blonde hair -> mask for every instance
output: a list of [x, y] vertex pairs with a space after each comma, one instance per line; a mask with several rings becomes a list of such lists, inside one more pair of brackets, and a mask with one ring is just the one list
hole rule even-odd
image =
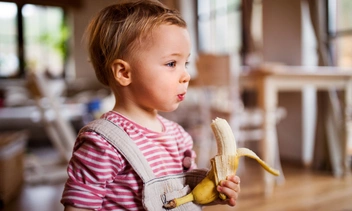
[[89, 57], [95, 71], [97, 79], [104, 85], [109, 86], [109, 78], [113, 78], [111, 68], [112, 63], [116, 59], [122, 59], [136, 48], [140, 42], [149, 35], [153, 28], [162, 24], [170, 24], [186, 28], [186, 23], [185, 22], [177, 11], [169, 9], [160, 2], [151, 0], [138, 0], [140, 1], [126, 2], [109, 6], [100, 11], [94, 19], [90, 23], [87, 29], [88, 47]]

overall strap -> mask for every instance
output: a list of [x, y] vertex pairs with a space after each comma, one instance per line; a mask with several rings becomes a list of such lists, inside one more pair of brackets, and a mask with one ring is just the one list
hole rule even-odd
[[120, 152], [129, 163], [143, 181], [145, 183], [155, 178], [155, 176], [149, 164], [144, 156], [135, 143], [127, 134], [124, 130], [117, 125], [110, 121], [105, 119], [98, 119], [89, 123], [80, 130], [80, 132], [87, 131], [92, 131], [96, 132], [102, 136]]

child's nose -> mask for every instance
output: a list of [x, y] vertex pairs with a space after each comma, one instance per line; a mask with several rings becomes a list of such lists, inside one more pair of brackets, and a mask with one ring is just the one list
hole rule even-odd
[[183, 73], [181, 78], [180, 79], [181, 84], [182, 83], [186, 83], [190, 81], [190, 74], [185, 70]]

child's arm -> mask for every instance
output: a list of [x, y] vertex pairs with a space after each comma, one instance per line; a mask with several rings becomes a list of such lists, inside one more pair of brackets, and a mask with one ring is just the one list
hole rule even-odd
[[237, 205], [236, 204], [236, 201], [240, 192], [240, 179], [238, 176], [232, 175], [230, 176], [228, 176], [226, 180], [221, 181], [219, 186], [217, 188], [218, 191], [226, 195], [228, 199], [226, 200], [228, 205], [233, 206]]
[[[68, 166], [68, 178], [65, 185], [61, 202], [65, 206], [74, 206], [90, 210], [98, 209], [102, 206], [103, 200], [106, 194], [106, 185], [108, 180], [113, 180], [122, 167], [121, 157], [115, 153], [114, 148], [99, 135], [94, 132], [84, 132], [79, 134], [77, 139], [71, 159]], [[105, 170], [102, 177], [101, 169]], [[77, 209], [68, 207], [66, 210]]]

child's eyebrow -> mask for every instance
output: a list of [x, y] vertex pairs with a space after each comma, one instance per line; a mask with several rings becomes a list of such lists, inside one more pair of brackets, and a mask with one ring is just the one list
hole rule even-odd
[[[165, 56], [162, 57], [165, 58], [171, 56], [178, 56], [178, 57], [182, 56], [182, 53], [173, 53], [169, 54]], [[190, 55], [192, 54], [188, 54], [187, 58], [190, 58]]]

